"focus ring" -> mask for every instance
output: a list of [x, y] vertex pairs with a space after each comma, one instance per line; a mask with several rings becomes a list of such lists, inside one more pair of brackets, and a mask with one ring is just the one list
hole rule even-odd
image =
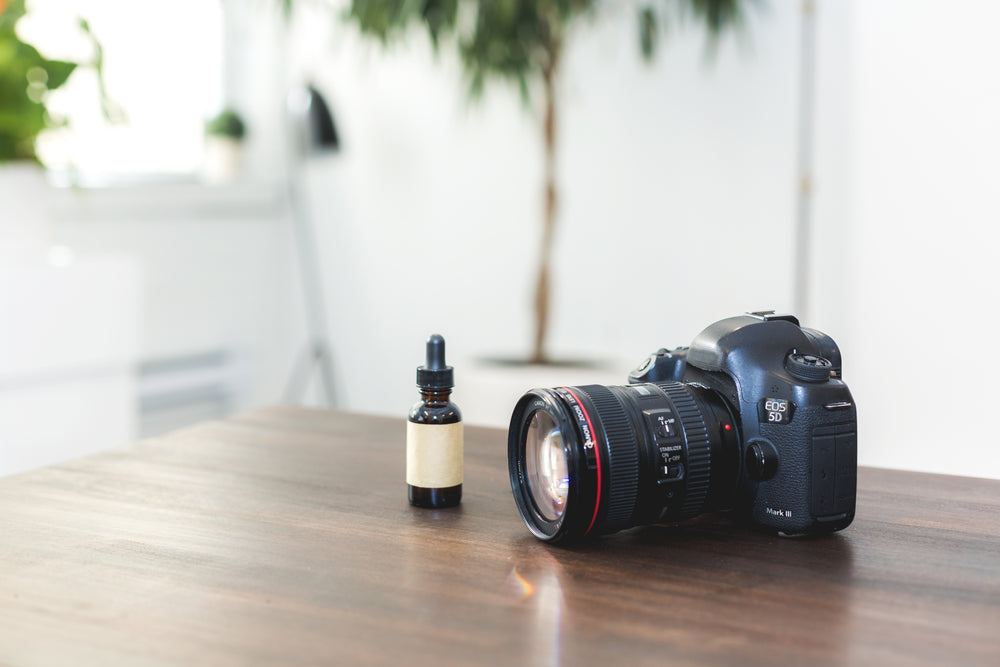
[[639, 463], [638, 458], [638, 443], [625, 412], [618, 400], [608, 388], [598, 385], [579, 386], [593, 401], [608, 444], [610, 484], [609, 482], [608, 507], [605, 522], [606, 527], [615, 530], [625, 527], [633, 514], [638, 488]]
[[687, 445], [686, 468], [686, 493], [680, 509], [679, 519], [691, 518], [701, 513], [706, 501], [711, 475], [711, 464], [710, 445], [707, 427], [701, 411], [684, 384], [671, 382], [658, 384], [673, 404], [676, 413], [682, 424]]

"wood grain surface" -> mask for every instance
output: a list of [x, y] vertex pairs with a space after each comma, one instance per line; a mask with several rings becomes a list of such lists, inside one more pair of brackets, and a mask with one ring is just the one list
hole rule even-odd
[[0, 480], [0, 663], [16, 665], [139, 664], [505, 664], [1000, 664], [1000, 482], [870, 469], [860, 471], [857, 521], [841, 534], [817, 539], [782, 539], [736, 527], [715, 516], [686, 526], [636, 528], [582, 547], [560, 548], [542, 544], [527, 532], [516, 511], [507, 479], [504, 431], [467, 427], [464, 498], [459, 508], [436, 511], [409, 507], [404, 479], [405, 420], [293, 408], [275, 408], [197, 427], [123, 449]]

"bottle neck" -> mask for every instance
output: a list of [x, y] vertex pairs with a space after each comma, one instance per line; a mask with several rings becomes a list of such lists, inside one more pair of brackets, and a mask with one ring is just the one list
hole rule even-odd
[[452, 389], [438, 389], [420, 388], [420, 394], [423, 401], [428, 405], [439, 406], [447, 405], [450, 400]]

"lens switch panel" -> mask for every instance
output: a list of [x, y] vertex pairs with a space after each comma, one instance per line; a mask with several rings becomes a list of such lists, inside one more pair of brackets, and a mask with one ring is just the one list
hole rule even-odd
[[666, 409], [643, 411], [652, 432], [656, 435], [657, 440], [664, 439], [671, 439], [678, 435], [677, 421], [671, 410]]

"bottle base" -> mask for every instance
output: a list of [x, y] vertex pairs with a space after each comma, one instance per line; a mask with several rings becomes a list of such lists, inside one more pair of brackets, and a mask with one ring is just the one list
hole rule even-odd
[[462, 494], [462, 484], [444, 488], [428, 488], [411, 485], [408, 484], [408, 495], [410, 504], [422, 508], [443, 508], [455, 506], [460, 503]]

